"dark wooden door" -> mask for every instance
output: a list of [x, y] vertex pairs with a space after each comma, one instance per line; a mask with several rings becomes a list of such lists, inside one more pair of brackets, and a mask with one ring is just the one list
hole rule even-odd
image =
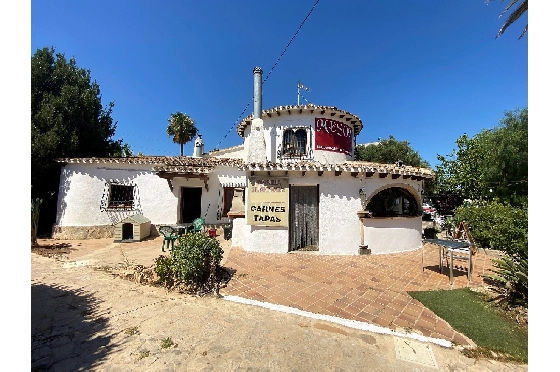
[[202, 187], [182, 187], [181, 209], [182, 223], [191, 223], [197, 218], [201, 217], [201, 205]]
[[299, 250], [314, 251], [319, 251], [318, 240], [318, 235], [319, 225], [318, 221], [319, 213], [319, 200], [318, 185], [313, 186], [290, 186], [289, 230], [289, 251]]

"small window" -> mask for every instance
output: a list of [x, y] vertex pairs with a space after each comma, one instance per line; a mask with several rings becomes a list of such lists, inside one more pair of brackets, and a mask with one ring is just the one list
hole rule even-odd
[[111, 209], [134, 209], [134, 186], [111, 184], [110, 186], [108, 208]]
[[392, 188], [386, 189], [373, 196], [366, 209], [370, 211], [371, 215], [374, 217], [409, 216], [419, 216], [419, 209], [415, 198], [410, 192], [402, 188], [394, 187]]
[[292, 157], [305, 157], [307, 148], [307, 131], [301, 128], [299, 129], [287, 129], [284, 131], [283, 138], [282, 147], [283, 145], [282, 154], [283, 156]]

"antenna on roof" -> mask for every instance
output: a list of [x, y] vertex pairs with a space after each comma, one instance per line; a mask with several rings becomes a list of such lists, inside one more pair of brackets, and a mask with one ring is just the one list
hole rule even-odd
[[[298, 80], [297, 89], [297, 104], [299, 107], [300, 103], [300, 89], [302, 89], [310, 93], [311, 89], [305, 86]], [[303, 99], [305, 99], [305, 101], [309, 103], [309, 101], [308, 101], [302, 96]]]

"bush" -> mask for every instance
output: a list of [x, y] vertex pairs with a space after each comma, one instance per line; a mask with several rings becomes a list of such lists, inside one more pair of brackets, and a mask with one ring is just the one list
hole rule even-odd
[[513, 207], [495, 200], [490, 202], [476, 202], [471, 205], [458, 207], [455, 211], [454, 221], [465, 221], [468, 225], [472, 235], [477, 245], [503, 251], [504, 255], [499, 259], [493, 259], [493, 269], [489, 269], [493, 274], [485, 275], [486, 278], [492, 279], [503, 292], [505, 298], [509, 304], [514, 305], [528, 306], [528, 212], [526, 204], [521, 207]]
[[438, 234], [441, 232], [439, 229], [431, 227], [430, 227], [423, 229], [424, 233], [424, 237], [427, 239], [436, 239]]
[[155, 259], [155, 271], [159, 278], [158, 282], [168, 288], [173, 286], [175, 280], [174, 271], [172, 267], [172, 258], [161, 255]]
[[520, 208], [501, 203], [495, 200], [490, 202], [474, 202], [470, 205], [465, 205], [458, 207], [455, 211], [454, 221], [466, 221], [477, 245], [481, 247], [487, 247], [506, 252], [512, 255], [518, 252], [520, 243], [522, 247], [528, 240], [528, 213], [526, 205]]
[[524, 245], [519, 245], [517, 251], [511, 254], [506, 254], [500, 259], [493, 259], [493, 269], [489, 270], [495, 274], [485, 275], [485, 277], [496, 281], [499, 287], [504, 290], [504, 294], [507, 301], [510, 305], [519, 305], [524, 307], [528, 307], [528, 247], [526, 241]]
[[189, 291], [194, 292], [206, 291], [214, 284], [215, 274], [221, 260], [224, 252], [215, 238], [198, 232], [191, 232], [183, 235], [178, 238], [174, 248], [169, 257], [159, 256], [155, 261], [155, 270], [159, 277], [159, 282], [168, 288], [179, 285], [184, 285]]

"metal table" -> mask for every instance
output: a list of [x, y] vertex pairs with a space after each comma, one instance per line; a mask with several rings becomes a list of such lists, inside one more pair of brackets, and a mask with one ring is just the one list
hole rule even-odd
[[[440, 273], [442, 272], [443, 266], [443, 259], [446, 252], [449, 252], [450, 260], [449, 277], [450, 275], [450, 284], [453, 284], [453, 259], [454, 253], [459, 253], [463, 255], [469, 255], [468, 281], [470, 281], [471, 277], [472, 265], [472, 257], [471, 244], [467, 241], [459, 241], [439, 239], [423, 239], [423, 242], [438, 245], [439, 249], [440, 267]], [[423, 254], [423, 246], [422, 249], [422, 268], [424, 271]]]
[[177, 230], [178, 235], [184, 235], [188, 227], [192, 227], [192, 223], [180, 223], [182, 224], [178, 224], [170, 225], [170, 226]]

